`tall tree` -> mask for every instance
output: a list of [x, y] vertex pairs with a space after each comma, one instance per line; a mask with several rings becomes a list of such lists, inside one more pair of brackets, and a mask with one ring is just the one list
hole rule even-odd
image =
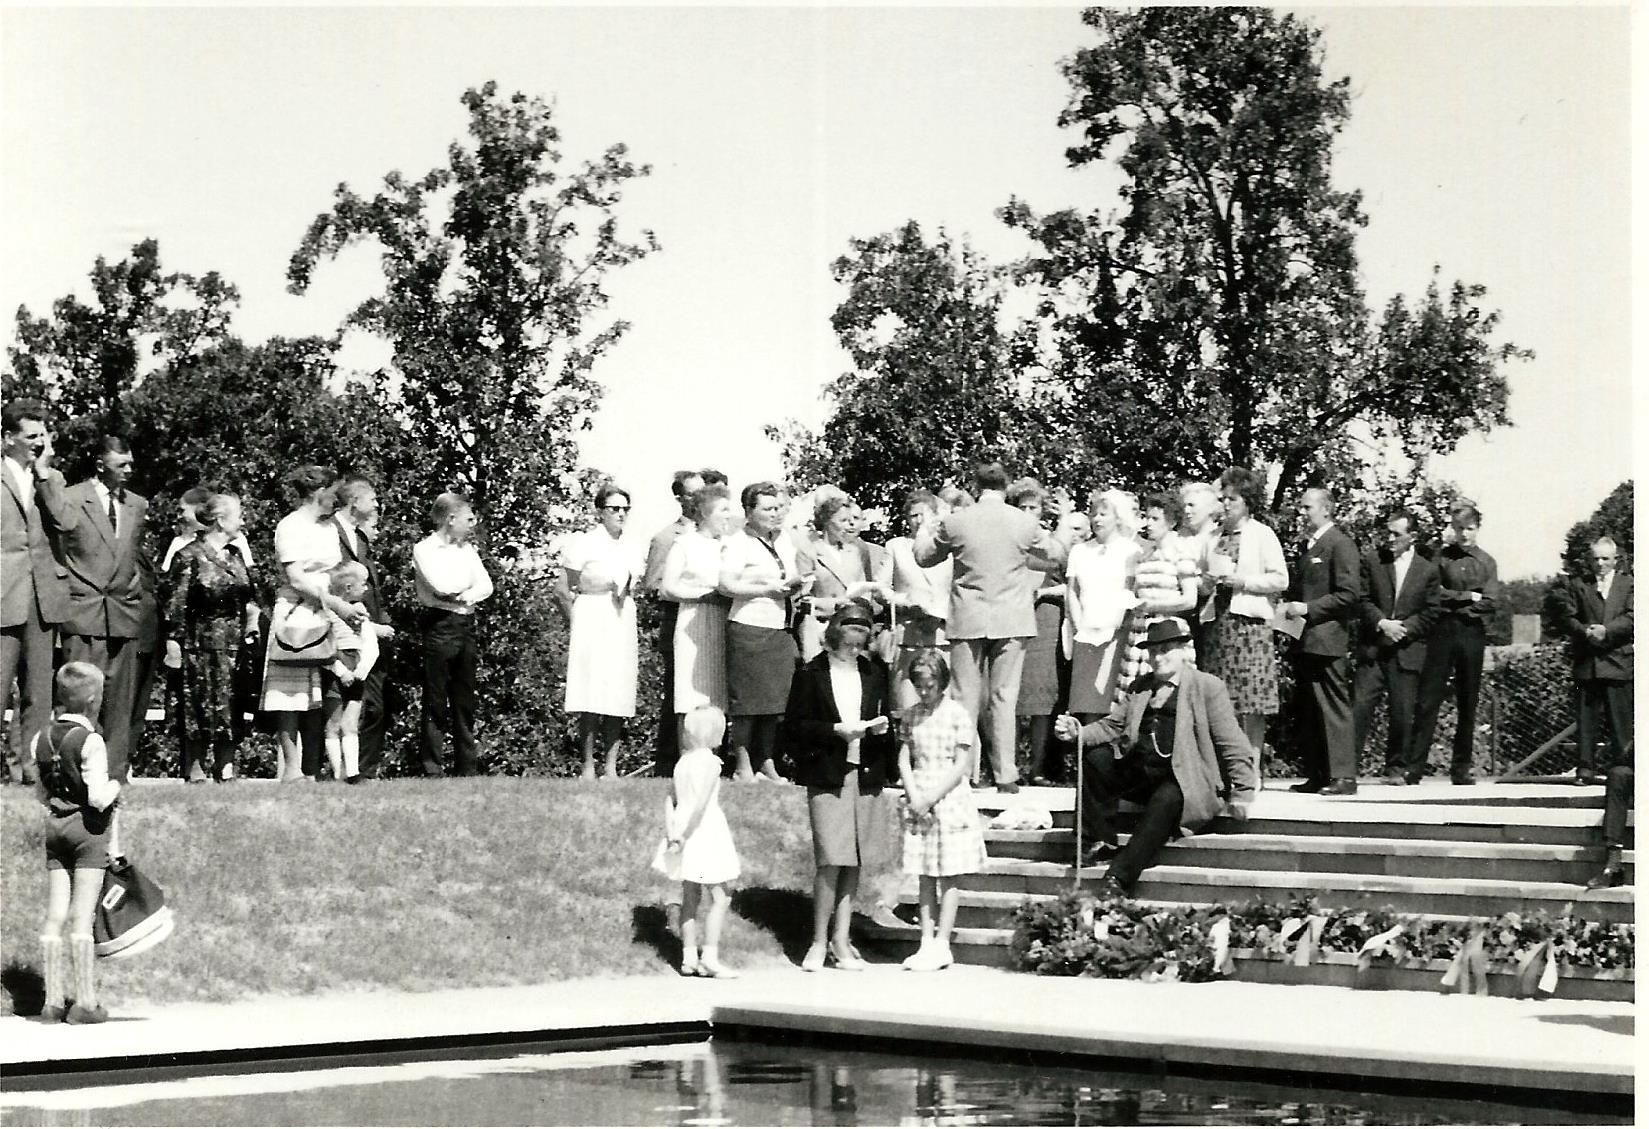
[[17, 392], [43, 396], [68, 419], [71, 439], [83, 439], [101, 432], [123, 434], [127, 427], [122, 398], [137, 385], [145, 350], [159, 364], [195, 354], [226, 338], [239, 291], [213, 271], [201, 276], [163, 270], [156, 240], [148, 238], [134, 245], [128, 258], [112, 264], [100, 255], [90, 274], [92, 297], [90, 304], [71, 294], [55, 300], [49, 317], [34, 317], [25, 305], [16, 311], [15, 342], [7, 351]]
[[1619, 568], [1631, 568], [1634, 540], [1634, 488], [1632, 480], [1627, 480], [1616, 487], [1587, 519], [1572, 526], [1566, 536], [1562, 557], [1564, 569], [1571, 576], [1593, 578], [1596, 571], [1590, 555], [1591, 545], [1600, 537], [1607, 536], [1614, 540], [1620, 553]]
[[1366, 221], [1359, 192], [1337, 189], [1331, 175], [1334, 144], [1350, 113], [1349, 79], [1324, 80], [1319, 32], [1298, 17], [1261, 8], [1088, 9], [1082, 19], [1100, 38], [1062, 64], [1073, 95], [1059, 122], [1082, 133], [1066, 154], [1073, 167], [1115, 158], [1126, 177], [1116, 214], [1067, 210], [1041, 217], [1015, 199], [1001, 213], [1008, 224], [1026, 232], [1040, 248], [1021, 267], [1021, 277], [1045, 287], [1046, 364], [1075, 413], [1090, 419], [1092, 439], [1107, 449], [1135, 449], [1146, 463], [1172, 462], [1201, 474], [1225, 463], [1277, 466], [1278, 501], [1313, 476], [1323, 455], [1344, 457], [1349, 427], [1398, 441], [1418, 458], [1449, 451], [1464, 434], [1508, 424], [1503, 363], [1530, 353], [1493, 340], [1499, 315], [1479, 309], [1482, 286], [1435, 281], [1418, 304], [1394, 297], [1375, 326], [1358, 278], [1355, 236]]
[[392, 171], [375, 194], [365, 197], [344, 184], [335, 191], [333, 207], [315, 218], [288, 265], [289, 290], [303, 294], [319, 264], [360, 240], [379, 244], [385, 289], [356, 308], [345, 324], [381, 334], [393, 344], [394, 376], [410, 440], [427, 454], [426, 492], [457, 487], [472, 495], [495, 542], [542, 542], [548, 509], [576, 482], [578, 434], [589, 427], [601, 393], [591, 370], [629, 327], [622, 319], [595, 324], [607, 305], [606, 276], [658, 248], [650, 230], [633, 240], [621, 237], [616, 212], [626, 185], [650, 170], [629, 160], [624, 144], [613, 145], [596, 159], [565, 168], [551, 106], [525, 94], [501, 95], [491, 82], [462, 96], [469, 115], [469, 144], [453, 142], [445, 164], [414, 180]]
[[896, 504], [899, 490], [965, 479], [972, 460], [987, 452], [1032, 472], [1042, 472], [1046, 460], [1042, 437], [1030, 418], [1022, 384], [1014, 372], [1012, 342], [1004, 331], [1003, 278], [967, 246], [955, 243], [942, 229], [930, 239], [914, 221], [890, 233], [851, 241], [850, 252], [834, 261], [831, 274], [847, 293], [832, 315], [832, 326], [855, 367], [825, 388], [830, 415], [817, 433], [793, 422], [766, 431], [781, 446], [788, 477], [799, 488], [830, 480], [868, 503]]

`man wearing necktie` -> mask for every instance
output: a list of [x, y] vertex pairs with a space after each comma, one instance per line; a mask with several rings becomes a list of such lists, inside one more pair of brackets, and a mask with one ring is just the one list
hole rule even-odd
[[1439, 582], [1437, 566], [1415, 547], [1417, 523], [1412, 513], [1402, 509], [1390, 515], [1384, 525], [1386, 545], [1365, 555], [1362, 561], [1362, 595], [1359, 605], [1359, 630], [1354, 678], [1354, 718], [1355, 740], [1359, 763], [1381, 694], [1386, 698], [1387, 724], [1384, 783], [1392, 785], [1418, 784], [1423, 764], [1410, 768], [1405, 759], [1409, 754], [1420, 676], [1427, 652], [1426, 638], [1437, 615], [1436, 599]]
[[[1600, 537], [1591, 547], [1596, 576], [1595, 581], [1576, 576], [1560, 582], [1553, 596], [1558, 626], [1569, 639], [1577, 694], [1577, 784], [1603, 783], [1601, 771], [1630, 763], [1629, 749], [1633, 738], [1633, 642], [1634, 620], [1632, 575], [1619, 570], [1619, 550], [1612, 538]], [[1600, 763], [1597, 753], [1606, 719], [1609, 733], [1608, 758]]]
[[[61, 539], [79, 519], [79, 510], [70, 504], [63, 476], [50, 466], [53, 452], [43, 404], [35, 400], [13, 400], [4, 405], [0, 427], [3, 456], [0, 460], [0, 591], [0, 710], [15, 705], [21, 714], [21, 746], [17, 753], [23, 781], [33, 781], [32, 749], [35, 736], [51, 718], [54, 633], [67, 611], [68, 597]], [[10, 694], [15, 679], [21, 692], [16, 700]]]
[[[386, 642], [393, 634], [381, 586], [381, 574], [375, 558], [372, 542], [364, 527], [372, 525], [378, 515], [378, 501], [372, 481], [360, 475], [347, 475], [341, 482], [338, 507], [330, 519], [338, 534], [342, 561], [360, 563], [367, 571], [366, 591], [362, 601], [377, 635]], [[388, 659], [386, 654], [368, 673], [363, 689], [362, 710], [359, 728], [359, 774], [367, 779], [382, 776], [383, 748], [388, 725], [388, 689], [386, 684]]]
[[105, 673], [105, 690], [99, 722], [107, 746], [111, 779], [127, 780], [133, 735], [132, 716], [139, 677], [139, 652], [144, 623], [156, 615], [152, 571], [144, 567], [141, 557], [148, 501], [126, 488], [135, 462], [128, 444], [117, 436], [106, 436], [97, 447], [95, 476], [70, 488], [70, 506], [80, 512], [78, 521], [65, 540], [65, 560], [68, 570], [69, 608], [61, 629], [65, 661], [88, 661]]
[[1501, 590], [1494, 558], [1475, 545], [1482, 520], [1478, 509], [1466, 502], [1452, 508], [1448, 540], [1438, 555], [1439, 583], [1436, 599], [1437, 617], [1422, 670], [1413, 741], [1406, 759], [1409, 776], [1418, 776], [1426, 768], [1439, 713], [1452, 678], [1456, 695], [1457, 713], [1450, 772], [1453, 784], [1473, 784], [1472, 761], [1477, 708], [1486, 642], [1486, 624], [1493, 614]]

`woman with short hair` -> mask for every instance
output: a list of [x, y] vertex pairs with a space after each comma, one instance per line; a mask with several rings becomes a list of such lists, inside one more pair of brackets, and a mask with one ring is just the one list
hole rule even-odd
[[850, 601], [833, 614], [823, 633], [826, 650], [803, 665], [793, 680], [782, 732], [796, 762], [796, 782], [806, 786], [816, 865], [812, 943], [802, 963], [803, 970], [819, 971], [829, 959], [843, 970], [858, 971], [866, 967], [853, 950], [849, 934], [853, 901], [862, 867], [874, 867], [891, 857], [893, 826], [880, 794], [895, 766], [895, 746], [891, 731], [887, 667], [866, 652], [875, 621], [864, 605]]
[[726, 656], [729, 724], [728, 739], [735, 756], [735, 779], [783, 781], [775, 764], [778, 728], [785, 710], [798, 655], [797, 645], [788, 628], [794, 601], [807, 583], [795, 545], [781, 530], [787, 502], [780, 488], [770, 481], [747, 485], [739, 496], [745, 516], [743, 528], [730, 534], [723, 543], [720, 590], [733, 599], [726, 627]]
[[719, 591], [723, 543], [733, 511], [726, 486], [708, 485], [692, 494], [688, 511], [695, 524], [679, 536], [667, 555], [661, 593], [680, 605], [673, 640], [674, 667], [673, 704], [678, 717], [700, 706], [712, 706], [725, 712], [728, 705], [725, 659], [726, 621], [730, 600]]
[[1088, 720], [1108, 711], [1121, 681], [1131, 612], [1137, 601], [1132, 591], [1134, 572], [1142, 551], [1135, 537], [1138, 527], [1138, 510], [1133, 494], [1112, 488], [1089, 495], [1093, 539], [1073, 545], [1067, 563], [1067, 615], [1072, 643], [1072, 665], [1069, 713]]
[[[287, 476], [287, 489], [296, 506], [275, 526], [274, 549], [284, 583], [278, 590], [270, 628], [271, 636], [278, 636], [286, 620], [299, 605], [333, 613], [356, 627], [368, 617], [364, 606], [340, 600], [331, 593], [329, 570], [341, 560], [341, 548], [335, 528], [328, 519], [336, 506], [337, 473], [331, 468], [305, 464]], [[276, 716], [279, 779], [284, 782], [312, 781], [317, 776], [324, 757], [321, 677], [319, 665], [275, 660], [276, 648], [272, 641], [265, 663], [260, 708]]]
[[801, 619], [798, 634], [801, 656], [804, 662], [818, 655], [824, 647], [822, 640], [823, 627], [832, 615], [850, 600], [868, 599], [874, 602], [880, 590], [865, 545], [857, 539], [858, 506], [850, 496], [837, 487], [821, 487], [816, 493], [812, 525], [816, 534], [809, 548], [813, 569], [813, 583], [806, 605], [810, 614]]
[[583, 780], [596, 780], [596, 752], [601, 749], [605, 779], [614, 779], [625, 719], [635, 716], [638, 664], [636, 605], [633, 594], [639, 571], [635, 556], [622, 539], [632, 501], [626, 489], [609, 481], [598, 485], [591, 498], [598, 523], [569, 539], [562, 550], [561, 583], [565, 589], [570, 623], [564, 705], [565, 712], [578, 715]]
[[1227, 468], [1219, 480], [1224, 509], [1220, 533], [1209, 554], [1207, 585], [1212, 587], [1210, 623], [1206, 631], [1201, 667], [1225, 682], [1237, 719], [1256, 755], [1263, 750], [1267, 717], [1279, 709], [1278, 675], [1271, 623], [1276, 613], [1275, 597], [1288, 588], [1288, 570], [1281, 543], [1272, 529], [1258, 519], [1265, 507], [1265, 479], [1249, 468]]
[[197, 502], [194, 517], [201, 527], [199, 535], [175, 553], [162, 585], [167, 666], [180, 669], [180, 751], [186, 777], [193, 783], [205, 782], [209, 777], [225, 783], [234, 779], [239, 726], [234, 716], [234, 674], [243, 647], [249, 645], [257, 630], [256, 605], [252, 603], [253, 587], [246, 561], [234, 546], [242, 531], [242, 506], [237, 495], [222, 492]]

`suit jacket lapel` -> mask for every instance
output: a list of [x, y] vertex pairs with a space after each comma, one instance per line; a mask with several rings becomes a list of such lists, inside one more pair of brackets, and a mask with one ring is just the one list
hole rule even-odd
[[1127, 729], [1130, 745], [1138, 740], [1142, 719], [1150, 698], [1152, 691], [1146, 690], [1131, 695], [1128, 701]]
[[110, 525], [107, 513], [100, 501], [97, 492], [88, 485], [84, 491], [83, 509], [91, 517], [93, 525], [111, 548], [116, 548], [116, 539], [115, 532]]
[[7, 493], [11, 496], [26, 521], [28, 512], [27, 500], [20, 495], [9, 467], [0, 466], [0, 477], [4, 477], [4, 482]]

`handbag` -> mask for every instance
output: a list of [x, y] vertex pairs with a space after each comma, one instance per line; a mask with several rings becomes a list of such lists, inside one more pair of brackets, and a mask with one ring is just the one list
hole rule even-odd
[[337, 649], [327, 613], [308, 604], [281, 599], [277, 601], [272, 621], [268, 646], [268, 662], [296, 665], [325, 665], [337, 658]]
[[93, 926], [94, 952], [98, 958], [126, 959], [154, 947], [171, 935], [176, 924], [172, 909], [166, 905], [163, 890], [124, 856], [111, 860], [105, 872], [102, 893], [97, 904]]
[[651, 868], [669, 881], [682, 881], [682, 845], [672, 844], [666, 839], [661, 839], [651, 863]]

